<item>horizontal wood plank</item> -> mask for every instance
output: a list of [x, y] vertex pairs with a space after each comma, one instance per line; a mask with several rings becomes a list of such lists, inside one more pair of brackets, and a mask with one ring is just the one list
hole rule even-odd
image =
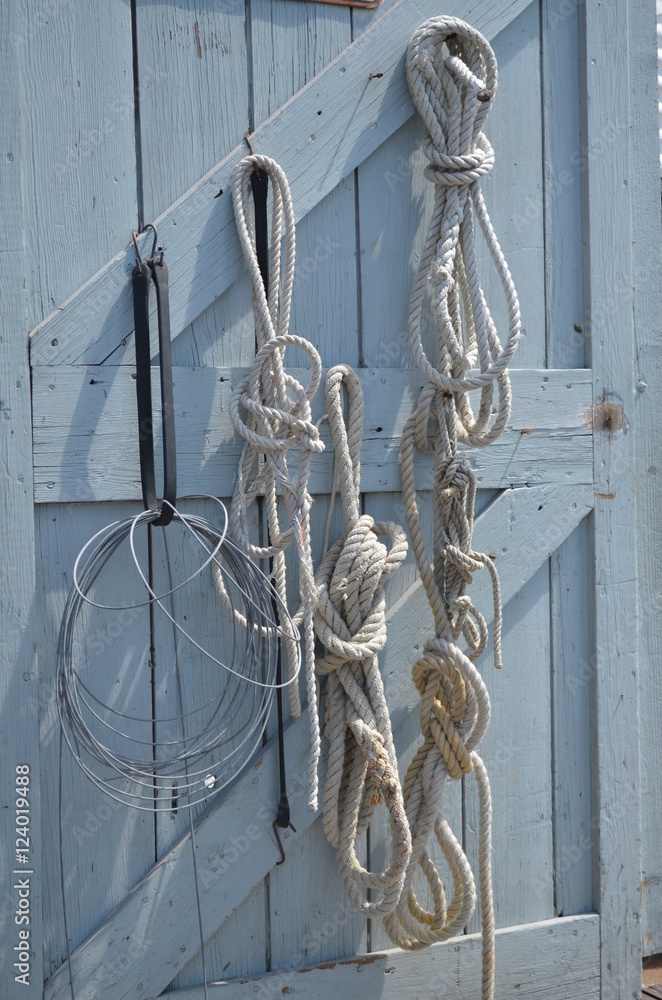
[[[414, 110], [405, 78], [404, 54], [412, 33], [423, 20], [440, 12], [437, 0], [401, 0], [258, 128], [251, 138], [254, 150], [267, 153], [281, 164], [290, 182], [297, 220], [301, 219], [410, 117]], [[172, 332], [174, 338], [235, 281], [244, 266], [233, 218], [229, 181], [236, 162], [247, 153], [247, 146], [238, 146], [155, 221], [170, 271], [170, 305]], [[128, 241], [125, 248], [32, 332], [31, 365], [99, 364], [111, 358], [115, 364], [133, 357], [133, 318], [130, 274], [135, 255]], [[491, 39], [528, 5], [528, 0], [448, 0], [443, 13], [466, 18]]]
[[[130, 366], [78, 367], [64, 366], [34, 369], [33, 375], [33, 433], [36, 502], [71, 502], [137, 499], [141, 498], [134, 371]], [[482, 488], [546, 484], [573, 485], [592, 481], [592, 440], [590, 432], [591, 377], [589, 371], [581, 370], [521, 370], [513, 372], [513, 411], [508, 431], [489, 449], [471, 449], [466, 456]], [[224, 497], [232, 493], [242, 443], [230, 422], [229, 403], [232, 390], [247, 370], [236, 368], [178, 368], [174, 371], [179, 496], [202, 492]], [[362, 464], [362, 488], [368, 492], [399, 491], [402, 486], [398, 452], [404, 422], [414, 407], [422, 382], [418, 369], [360, 369], [366, 412]], [[331, 492], [334, 452], [329, 448], [313, 462], [310, 486], [314, 494]], [[432, 463], [428, 456], [419, 457], [419, 488], [432, 486]], [[315, 420], [323, 416], [323, 396], [319, 392], [313, 403]], [[154, 399], [158, 399], [158, 369], [154, 369]], [[294, 374], [305, 383], [308, 373], [296, 369]], [[320, 429], [330, 445], [327, 422]], [[155, 427], [155, 437], [158, 442], [161, 430]]]
[[[103, 982], [105, 1000], [118, 1000], [135, 995], [140, 982], [142, 1000], [157, 997], [199, 948], [198, 927], [190, 837], [185, 836], [121, 902], [95, 933], [71, 956], [76, 1000], [96, 1000]], [[264, 747], [259, 757], [196, 823], [197, 869], [204, 936], [209, 938], [275, 864], [279, 857], [271, 826], [277, 802], [278, 755], [275, 737]], [[505, 491], [477, 518], [474, 536], [475, 548], [488, 551], [500, 539], [496, 554], [504, 605], [515, 595], [593, 506], [592, 489], [584, 487], [535, 488]], [[389, 637], [381, 665], [397, 743], [397, 731], [411, 710], [418, 710], [419, 700], [409, 672], [425, 636], [432, 632], [430, 613], [420, 582], [412, 586], [388, 613]], [[307, 806], [308, 723], [305, 716], [287, 726], [285, 737], [292, 818], [297, 833], [286, 831], [283, 842], [286, 852], [317, 819]], [[69, 978], [66, 963], [46, 982], [44, 1000], [68, 1000]], [[487, 573], [478, 576], [471, 592], [489, 624], [492, 620], [491, 589]], [[114, 968], [115, 987], [107, 989], [107, 967]]]
[[[314, 1000], [362, 1000], [366, 997], [378, 997], [382, 1000], [418, 1000], [422, 997], [443, 996], [444, 1000], [464, 1000], [481, 995], [481, 937], [475, 934], [435, 945], [423, 952], [408, 952], [394, 949], [306, 968], [296, 955], [291, 968], [259, 976], [209, 985], [208, 1000], [258, 1000], [285, 995]], [[599, 915], [589, 914], [584, 916], [549, 920], [497, 931], [495, 995], [501, 1000], [508, 998], [543, 997], [547, 1000], [589, 1000], [600, 996], [599, 959]], [[169, 1000], [205, 1000], [202, 986], [168, 993]], [[431, 994], [431, 983], [437, 984]]]

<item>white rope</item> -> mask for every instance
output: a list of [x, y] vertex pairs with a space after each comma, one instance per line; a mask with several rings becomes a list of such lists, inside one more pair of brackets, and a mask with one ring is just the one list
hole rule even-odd
[[[233, 205], [240, 243], [248, 265], [255, 319], [257, 353], [249, 374], [233, 392], [229, 412], [235, 428], [245, 441], [230, 511], [230, 523], [234, 535], [253, 559], [273, 558], [273, 585], [284, 607], [287, 603], [285, 550], [294, 540], [299, 560], [299, 582], [303, 629], [305, 676], [311, 739], [309, 770], [309, 805], [317, 809], [320, 740], [315, 672], [313, 615], [316, 597], [310, 538], [310, 496], [307, 486], [312, 455], [324, 449], [317, 426], [312, 422], [310, 402], [320, 384], [322, 371], [319, 354], [310, 342], [288, 332], [295, 260], [295, 224], [291, 196], [285, 174], [275, 161], [263, 155], [252, 155], [240, 160], [232, 176]], [[272, 204], [268, 299], [258, 264], [254, 223], [251, 213], [251, 175], [256, 169], [266, 171], [271, 180]], [[248, 511], [259, 495], [264, 494], [270, 544], [260, 546], [250, 542]], [[307, 354], [311, 364], [310, 379], [306, 388], [283, 369], [283, 357], [287, 346], [295, 346]], [[298, 647], [290, 629], [283, 628], [282, 637], [287, 656], [290, 680], [294, 680], [298, 666]], [[291, 713], [296, 718], [302, 713], [297, 683], [289, 684]], [[299, 447], [297, 472], [289, 471], [287, 453]], [[278, 496], [279, 490], [287, 515], [287, 525], [280, 525]], [[283, 232], [285, 244], [281, 276], [281, 263]]]
[[[487, 647], [487, 623], [465, 592], [475, 571], [485, 565], [491, 576], [494, 595], [494, 651], [496, 666], [501, 666], [501, 610], [498, 577], [490, 558], [471, 549], [476, 479], [457, 448], [458, 440], [475, 446], [487, 445], [501, 434], [509, 419], [511, 395], [507, 368], [520, 336], [520, 315], [516, 291], [487, 213], [478, 182], [493, 166], [494, 153], [482, 131], [497, 85], [495, 54], [481, 34], [464, 22], [447, 16], [427, 20], [415, 33], [408, 48], [406, 67], [410, 92], [426, 125], [426, 175], [435, 185], [434, 208], [411, 298], [409, 332], [415, 360], [427, 379], [416, 408], [403, 430], [401, 457], [405, 511], [418, 567], [435, 619], [435, 638], [427, 642], [412, 674], [421, 697], [421, 724], [424, 740], [408, 770], [403, 790], [412, 836], [412, 854], [399, 904], [384, 924], [393, 942], [405, 948], [418, 949], [462, 931], [474, 909], [476, 896], [473, 874], [460, 845], [442, 815], [442, 795], [447, 774], [456, 779], [473, 772], [478, 786], [480, 811], [479, 864], [483, 949], [482, 999], [491, 1000], [494, 994], [494, 923], [491, 881], [491, 802], [488, 775], [476, 750], [486, 730], [491, 710], [486, 686], [473, 663]], [[509, 334], [503, 348], [479, 282], [475, 241], [476, 219], [505, 293]], [[434, 454], [434, 520], [433, 561], [426, 555], [416, 498], [414, 459], [416, 448]], [[428, 360], [422, 345], [421, 320], [427, 289], [431, 289], [438, 332], [435, 365]], [[453, 900], [447, 906], [443, 884], [426, 848], [433, 832], [450, 867], [453, 880]], [[413, 876], [420, 867], [432, 896], [432, 911], [425, 910], [417, 900]], [[467, 394], [480, 389], [478, 413], [474, 414]], [[457, 644], [464, 639], [466, 654]]]
[[[335, 471], [345, 513], [343, 534], [325, 554], [317, 570], [318, 602], [314, 617], [315, 631], [326, 652], [317, 665], [318, 674], [327, 675], [325, 732], [330, 744], [323, 808], [324, 831], [330, 843], [336, 848], [341, 880], [353, 907], [366, 917], [385, 917], [398, 903], [411, 853], [411, 840], [402, 795], [388, 709], [377, 656], [386, 641], [384, 585], [405, 558], [408, 547], [404, 530], [392, 522], [376, 523], [369, 515], [360, 515], [360, 457], [363, 421], [363, 398], [361, 384], [355, 372], [348, 365], [337, 365], [327, 374], [326, 393], [328, 417], [335, 450]], [[384, 871], [369, 871], [359, 863], [356, 852], [357, 838], [367, 829], [376, 806], [382, 803], [388, 808], [391, 835], [390, 866]], [[348, 428], [344, 423], [341, 391], [344, 382], [348, 396]], [[366, 889], [379, 894], [378, 898], [366, 899]], [[390, 539], [390, 550], [379, 540], [380, 536]]]

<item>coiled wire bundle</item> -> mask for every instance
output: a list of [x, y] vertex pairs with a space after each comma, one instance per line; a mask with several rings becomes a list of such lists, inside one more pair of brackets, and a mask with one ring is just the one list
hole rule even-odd
[[[79, 554], [74, 569], [74, 581], [64, 611], [58, 643], [57, 699], [62, 731], [72, 753], [85, 774], [112, 798], [141, 810], [166, 811], [174, 804], [193, 806], [220, 792], [239, 772], [259, 746], [275, 692], [279, 637], [284, 636], [298, 645], [300, 635], [272, 585], [252, 560], [227, 535], [227, 513], [222, 503], [216, 500], [224, 514], [223, 528], [201, 516], [173, 511], [173, 518], [201, 548], [204, 560], [195, 572], [174, 586], [170, 575], [167, 593], [157, 594], [152, 587], [136, 553], [136, 529], [157, 520], [161, 512], [148, 510], [106, 526], [89, 540]], [[174, 642], [174, 683], [178, 692], [179, 714], [163, 719], [129, 713], [103, 699], [91, 688], [94, 664], [87, 655], [89, 631], [81, 613], [87, 607], [109, 612], [149, 609], [156, 608], [171, 622]], [[175, 614], [174, 597], [211, 565], [222, 577], [228, 603], [216, 630], [222, 640], [224, 656], [216, 655], [199, 643], [182, 625]], [[128, 605], [107, 605], [90, 597], [96, 581], [117, 550], [127, 539], [147, 599]], [[184, 709], [183, 687], [189, 700], [196, 694], [186, 687], [186, 669], [179, 664], [178, 637], [196, 649], [207, 666], [208, 678], [201, 701]]]

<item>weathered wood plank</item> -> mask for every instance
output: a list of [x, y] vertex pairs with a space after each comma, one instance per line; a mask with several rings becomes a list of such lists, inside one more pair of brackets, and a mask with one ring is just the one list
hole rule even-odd
[[[415, 5], [402, 0], [338, 56], [321, 73], [254, 132], [254, 148], [267, 151], [283, 166], [291, 185], [297, 219], [301, 218], [413, 114], [413, 107], [407, 91], [403, 55], [411, 34], [421, 21], [439, 11], [437, 2], [421, 0]], [[243, 265], [235, 229], [228, 186], [233, 166], [246, 149], [244, 145], [236, 149], [157, 220], [160, 244], [167, 250], [171, 274], [171, 315], [173, 336], [177, 335], [240, 275]], [[132, 304], [128, 274], [133, 264], [133, 252], [128, 246], [32, 333], [32, 364], [98, 364], [112, 357], [114, 363], [131, 359]], [[527, 0], [476, 0], [470, 14], [473, 25], [492, 37], [527, 6]], [[468, 16], [466, 0], [452, 0], [445, 12]], [[383, 75], [369, 78], [371, 70]]]
[[[465, 1000], [480, 993], [481, 977], [480, 936], [470, 935], [435, 945], [422, 952], [388, 951], [350, 958], [312, 968], [305, 966], [303, 956], [297, 954], [290, 967], [269, 975], [210, 985], [209, 1000], [265, 1000], [285, 994], [312, 1000], [362, 1000], [366, 997], [379, 996], [381, 1000], [416, 1000], [428, 996], [443, 996], [445, 1000]], [[600, 995], [599, 964], [599, 916], [593, 914], [581, 917], [542, 921], [534, 925], [509, 927], [496, 933], [496, 995], [500, 998], [544, 997], [548, 1000], [566, 1000], [570, 996], [579, 1000], [596, 1000]], [[171, 993], [172, 1000], [203, 1000], [203, 990], [199, 988]]]
[[588, 912], [593, 906], [593, 831], [591, 793], [591, 686], [594, 669], [591, 658], [590, 637], [590, 556], [587, 520], [583, 522], [553, 555], [549, 572], [552, 583], [551, 606], [553, 721], [554, 844], [554, 882], [556, 911], [560, 916]]
[[[118, 970], [116, 984], [103, 995], [112, 1000], [130, 996], [139, 982], [144, 983], [146, 997], [156, 997], [178, 973], [183, 949], [195, 949], [198, 935], [189, 837], [184, 837], [138, 886], [134, 888], [71, 959], [77, 1000], [93, 1000], [108, 961]], [[254, 764], [197, 823], [198, 872], [204, 929], [211, 935], [279, 859], [271, 828], [278, 767], [276, 741], [272, 739]], [[593, 506], [592, 491], [581, 488], [535, 488], [507, 492], [492, 503], [476, 522], [475, 546], [487, 548], [495, 536], [504, 540], [497, 555], [504, 604], [514, 597]], [[408, 673], [428, 630], [429, 610], [419, 582], [407, 591], [389, 613], [391, 639], [384, 652], [382, 669], [394, 730], [419, 706], [419, 699]], [[307, 719], [303, 718], [289, 725], [285, 733], [290, 793], [296, 830], [284, 843], [287, 851], [316, 820], [306, 803], [306, 779], [308, 755]], [[122, 971], [122, 960], [131, 942], [139, 948], [157, 925], [160, 931], [157, 942], [142, 959], [139, 968], [132, 962]], [[44, 1000], [64, 1000], [69, 990], [68, 971], [64, 966], [46, 983]], [[491, 588], [488, 580], [476, 580], [476, 604], [491, 622]]]
[[543, 197], [537, 199], [525, 198], [519, 202], [513, 223], [525, 244], [537, 221], [544, 216], [545, 272], [545, 298], [548, 354], [547, 363], [555, 367], [582, 367], [586, 362], [586, 333], [584, 329], [584, 293], [582, 179], [585, 172], [585, 150], [582, 143], [580, 56], [580, 3], [570, 5], [561, 0], [542, 0], [542, 60], [544, 147], [544, 182]]
[[[249, 82], [248, 49], [243, 12], [233, 3], [201, 4], [194, 0], [173, 4], [137, 4], [136, 11], [140, 128], [142, 213], [145, 223], [156, 218], [241, 142], [249, 126]], [[173, 365], [249, 364], [255, 342], [247, 271], [183, 330], [173, 346]], [[178, 81], [176, 86], [164, 85], [166, 80]], [[167, 154], [164, 145], [164, 136], [168, 135]]]
[[[137, 448], [132, 445], [135, 424], [135, 382], [130, 367], [80, 368], [34, 369], [33, 377], [35, 496], [36, 502], [132, 499], [141, 496]], [[586, 371], [522, 371], [513, 372], [513, 412], [509, 432], [491, 448], [467, 453], [481, 487], [547, 483], [571, 484], [591, 481], [587, 463], [591, 462], [592, 449], [589, 428], [589, 385]], [[232, 387], [245, 371], [234, 369], [176, 369], [174, 378], [180, 496], [205, 491], [213, 495], [229, 495], [232, 491], [241, 446], [228, 417]], [[421, 386], [418, 370], [360, 369], [366, 407], [362, 470], [365, 491], [396, 491], [400, 489], [398, 451], [401, 429]], [[313, 493], [329, 493], [332, 479], [332, 451], [330, 447], [314, 463], [310, 484]], [[423, 457], [419, 464], [421, 489], [431, 486], [431, 464]], [[323, 394], [319, 392], [313, 403], [315, 420], [324, 412]], [[327, 424], [322, 425], [322, 435], [330, 446]], [[296, 373], [306, 384], [307, 372]]]
[[77, 3], [52, 0], [47, 3], [21, 4], [25, 19], [20, 45], [25, 68], [24, 126], [29, 167], [25, 171], [23, 197], [27, 260], [28, 330], [32, 329], [124, 247], [137, 220], [133, 65], [130, 4], [113, 0], [96, 7], [94, 16], [84, 15]]
[[[35, 651], [35, 561], [30, 420], [30, 381], [26, 335], [28, 327], [25, 284], [28, 273], [24, 242], [22, 206], [22, 174], [29, 169], [20, 121], [25, 109], [22, 88], [26, 34], [26, 14], [23, 5], [4, 5], [0, 10], [0, 35], [3, 53], [0, 72], [5, 102], [0, 122], [0, 134], [3, 154], [0, 158], [0, 217], [3, 221], [3, 246], [0, 255], [0, 287], [2, 291], [0, 349], [0, 629], [0, 756], [3, 763], [0, 785], [0, 936], [4, 946], [0, 953], [0, 994], [8, 1000], [41, 1000], [43, 972], [42, 949], [42, 889], [43, 867], [41, 847], [39, 714], [30, 708], [38, 704], [38, 666]], [[28, 923], [19, 915], [19, 892], [29, 904]], [[28, 832], [19, 831], [18, 804], [21, 808], [20, 825], [28, 815]], [[29, 961], [21, 961], [20, 945], [28, 953]]]
[[[155, 862], [154, 821], [151, 813], [125, 808], [106, 796], [84, 775], [64, 743], [60, 763], [60, 727], [56, 702], [57, 645], [62, 612], [72, 584], [72, 567], [82, 545], [106, 524], [139, 511], [140, 506], [123, 504], [67, 506], [43, 505], [36, 509], [35, 526], [39, 572], [35, 598], [36, 644], [40, 672], [39, 701], [29, 708], [39, 718], [41, 754], [44, 878], [44, 959], [46, 976], [59, 967], [66, 957], [60, 865], [59, 782], [62, 775], [62, 846], [69, 947], [75, 949]], [[148, 608], [113, 612], [84, 610], [80, 618], [87, 638], [76, 647], [91, 657], [81, 673], [86, 684], [107, 703], [147, 721], [136, 728], [142, 739], [151, 740], [150, 614]], [[113, 557], [99, 581], [93, 597], [103, 604], [130, 604], [144, 599], [144, 589], [134, 568], [127, 543]], [[144, 567], [148, 566], [146, 532], [137, 534], [137, 551]], [[115, 976], [112, 962], [103, 972], [100, 988]], [[134, 962], [142, 958], [142, 949], [137, 947], [126, 958]]]
[[660, 596], [662, 592], [662, 518], [660, 427], [659, 421], [662, 380], [662, 339], [659, 319], [662, 312], [662, 262], [657, 171], [660, 150], [658, 138], [654, 13], [650, 5], [631, 3], [628, 18], [632, 52], [636, 54], [629, 71], [633, 96], [630, 111], [632, 145], [631, 166], [632, 175], [633, 249], [634, 322], [637, 333], [635, 418], [637, 430], [636, 453], [636, 504], [639, 625], [641, 789], [643, 953], [649, 955], [662, 953], [662, 840], [659, 835], [659, 818], [662, 813], [662, 777], [659, 766], [662, 750], [662, 626]]
[[[637, 598], [633, 405], [635, 344], [633, 322], [632, 277], [632, 248], [630, 114], [630, 59], [634, 60], [639, 45], [634, 39], [629, 47], [628, 4], [605, 4], [597, 0], [586, 0], [584, 12], [587, 160], [586, 198], [588, 231], [587, 303], [594, 377], [594, 400], [597, 407], [614, 406], [615, 411], [594, 434], [594, 480], [595, 484], [594, 539], [595, 665], [594, 694], [596, 735], [593, 744], [595, 768], [594, 803], [598, 856], [595, 906], [601, 914], [601, 996], [607, 1000], [639, 997], [641, 986], [641, 856], [638, 668], [637, 655]], [[607, 156], [604, 147], [606, 134], [613, 136]]]
[[[177, 3], [136, 4], [135, 28], [138, 57], [142, 214], [144, 221], [153, 220], [240, 143], [249, 126], [249, 64], [244, 9], [232, 3], [200, 3], [195, 0], [183, 0]], [[187, 327], [173, 344], [173, 365], [249, 364], [254, 352], [254, 333], [246, 273]], [[209, 661], [173, 632], [172, 624], [156, 610], [152, 623], [155, 719], [176, 717], [180, 711], [174, 673], [174, 650], [178, 647], [184, 679], [183, 698], [201, 705], [219, 691], [218, 675]], [[205, 947], [206, 977], [235, 976], [262, 969], [267, 949], [264, 888], [258, 886]], [[174, 596], [175, 613], [193, 635], [223, 655], [223, 613], [206, 573]], [[169, 561], [175, 574], [194, 572], [200, 558], [188, 535], [173, 526], [166, 532], [152, 531], [151, 571], [158, 592], [170, 589], [159, 584], [168, 578], [164, 546], [167, 541]], [[162, 856], [189, 827], [189, 809], [181, 806], [155, 817], [157, 858]], [[182, 970], [172, 985], [182, 987], [202, 981], [202, 965], [197, 946], [181, 955]], [[196, 511], [216, 521], [219, 511], [212, 503], [196, 503]], [[158, 737], [173, 723], [156, 723]]]
[[[554, 817], [554, 885], [556, 913], [562, 915], [586, 912], [593, 907], [593, 832], [591, 822], [591, 725], [590, 574], [589, 523], [585, 520], [553, 556], [550, 564], [552, 667]], [[537, 215], [545, 215], [545, 291], [547, 322], [547, 361], [552, 367], [585, 363], [582, 177], [585, 171], [581, 115], [580, 18], [578, 5], [566, 9], [561, 0], [544, 0], [542, 7], [542, 53], [544, 145], [545, 153], [544, 197], [540, 202], [523, 201], [516, 216], [518, 228], [526, 235]]]
[[[534, 2], [530, 4], [492, 41], [498, 65], [498, 88], [485, 130], [494, 148], [496, 163], [480, 184], [493, 225], [514, 280], [520, 304], [523, 328], [514, 363], [519, 368], [544, 366], [547, 362], [545, 348], [545, 252], [543, 216], [540, 212], [524, 232], [518, 226], [516, 221], [519, 205], [541, 202], [543, 189], [543, 128], [541, 112], [540, 5]], [[483, 240], [477, 236], [477, 247], [482, 286], [502, 340], [507, 329], [507, 308], [497, 273]]]

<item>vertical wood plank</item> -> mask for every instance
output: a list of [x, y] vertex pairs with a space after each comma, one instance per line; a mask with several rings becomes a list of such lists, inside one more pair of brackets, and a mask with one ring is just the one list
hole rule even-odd
[[[628, 47], [628, 5], [587, 0], [585, 7], [586, 130], [588, 151], [587, 203], [589, 259], [587, 279], [595, 405], [614, 404], [622, 418], [594, 428], [594, 470], [596, 497], [594, 515], [595, 625], [595, 740], [593, 749], [597, 766], [594, 809], [598, 828], [597, 897], [595, 901], [601, 916], [601, 995], [607, 1000], [639, 997], [641, 985], [640, 893], [641, 857], [638, 669], [636, 620], [637, 606], [633, 403], [634, 354], [632, 284], [632, 245], [629, 59], [634, 59], [638, 46]], [[605, 135], [614, 136], [605, 155]]]
[[591, 723], [590, 696], [592, 676], [590, 641], [590, 553], [588, 532], [589, 522], [585, 520], [553, 555], [550, 561], [552, 662], [554, 822], [554, 876], [555, 910], [561, 916], [591, 911], [593, 904], [593, 832], [591, 793]]
[[[552, 662], [554, 821], [554, 876], [555, 910], [560, 916], [588, 911], [593, 906], [593, 831], [591, 811], [591, 764], [590, 719], [591, 661], [589, 629], [591, 576], [589, 572], [588, 523], [584, 521], [550, 559]], [[559, 367], [585, 364], [582, 195], [585, 178], [585, 162], [582, 142], [580, 58], [580, 21], [578, 5], [568, 9], [558, 0], [544, 0], [542, 7], [542, 56], [544, 155], [545, 292], [548, 366]], [[526, 204], [520, 216], [525, 225], [533, 209]]]
[[[553, 917], [553, 870], [552, 821], [549, 593], [549, 569], [544, 565], [525, 588], [504, 608], [503, 653], [504, 668], [500, 671], [494, 671], [491, 642], [479, 664], [489, 690], [492, 706], [490, 726], [479, 749], [490, 775], [493, 810], [493, 884], [496, 924], [501, 927]], [[478, 872], [478, 799], [474, 782], [469, 778], [465, 782], [466, 847], [474, 872]], [[478, 905], [469, 930], [480, 930]], [[507, 539], [494, 539], [494, 550], [498, 555]]]
[[29, 329], [33, 328], [126, 244], [136, 223], [136, 201], [134, 101], [130, 4], [115, 0], [96, 6], [92, 17], [80, 4], [55, 1], [49, 4], [25, 4], [26, 20], [21, 44], [25, 65], [25, 135], [32, 162], [24, 177]]
[[[37, 704], [42, 754], [45, 901], [44, 958], [47, 974], [51, 974], [66, 960], [67, 948], [64, 927], [60, 863], [59, 779], [62, 772], [62, 842], [67, 921], [71, 950], [84, 940], [154, 863], [154, 826], [152, 814], [116, 804], [86, 778], [64, 743], [60, 767], [60, 729], [55, 698], [57, 643], [62, 613], [71, 586], [74, 561], [82, 545], [106, 524], [137, 512], [136, 504], [105, 504], [40, 505], [35, 514], [39, 571], [36, 605], [37, 645], [40, 668], [40, 692]], [[143, 608], [130, 611], [82, 613], [81, 619], [86, 628], [75, 650], [82, 658], [81, 675], [95, 695], [118, 710], [146, 720], [138, 729], [141, 739], [151, 740], [151, 700], [149, 611]], [[115, 554], [100, 577], [93, 598], [107, 604], [126, 604], [145, 600], [126, 542]], [[149, 938], [135, 941], [135, 961], [150, 944]], [[146, 535], [138, 539], [138, 553], [146, 567]], [[112, 982], [113, 969], [106, 970]]]
[[[239, 143], [249, 127], [249, 77], [244, 4], [226, 0], [214, 0], [212, 4], [189, 0], [179, 3], [155, 4], [138, 0], [136, 14], [140, 122], [141, 182], [144, 223], [158, 216]], [[194, 321], [173, 343], [173, 363], [180, 365], [248, 364], [254, 343], [248, 277], [244, 275]], [[229, 187], [219, 198], [232, 199]]]
[[659, 319], [662, 312], [662, 269], [660, 227], [659, 149], [657, 109], [655, 24], [651, 5], [629, 4], [630, 51], [635, 54], [630, 71], [632, 94], [630, 113], [632, 144], [630, 196], [632, 200], [634, 313], [636, 349], [634, 412], [637, 430], [636, 457], [636, 503], [639, 622], [641, 793], [643, 940], [644, 954], [662, 953], [662, 846], [659, 835], [659, 818], [662, 813], [662, 779], [659, 764], [662, 748], [662, 679], [659, 668], [662, 654], [662, 569], [659, 557], [662, 546], [660, 471], [662, 457], [659, 428], [660, 397], [662, 382], [662, 338]]
[[[3, 765], [0, 785], [0, 937], [4, 944], [0, 957], [0, 993], [9, 1000], [21, 997], [36, 1000], [42, 997], [42, 866], [40, 800], [40, 761], [38, 716], [29, 706], [38, 704], [38, 673], [34, 635], [35, 562], [31, 436], [30, 378], [28, 360], [26, 294], [25, 285], [27, 273], [22, 208], [22, 173], [27, 169], [25, 145], [21, 129], [21, 115], [24, 111], [23, 83], [26, 27], [23, 7], [4, 5], [0, 11], [0, 34], [3, 56], [0, 70], [6, 102], [0, 122], [3, 154], [0, 158], [0, 214], [4, 223], [4, 240], [0, 263], [2, 333], [0, 337], [0, 582], [0, 755]], [[29, 845], [24, 864], [16, 850], [27, 845], [17, 841], [17, 768], [27, 766], [30, 774], [21, 776], [22, 789], [29, 778]], [[20, 880], [29, 882], [29, 923], [18, 919]], [[22, 963], [15, 947], [26, 944], [30, 962]], [[31, 872], [15, 876], [14, 871]]]
[[583, 367], [586, 359], [584, 322], [583, 253], [583, 220], [582, 197], [585, 180], [585, 153], [582, 140], [580, 58], [580, 27], [579, 4], [566, 5], [562, 0], [542, 0], [542, 63], [544, 150], [544, 198], [542, 202], [526, 202], [518, 208], [517, 225], [523, 235], [544, 210], [545, 292], [548, 355], [547, 362], [550, 367]]
[[[240, 142], [249, 127], [249, 57], [244, 4], [226, 0], [157, 4], [138, 1], [136, 11], [140, 123], [141, 179], [144, 222], [156, 217]], [[173, 342], [173, 365], [249, 365], [254, 354], [254, 331], [248, 278], [244, 274]], [[266, 950], [265, 889], [259, 885], [230, 919], [204, 946], [207, 979], [241, 976], [264, 968]], [[186, 617], [185, 626], [201, 643], [218, 651], [221, 614], [208, 572], [176, 596], [176, 615]], [[158, 610], [153, 621], [157, 687], [155, 698], [156, 717], [167, 718], [179, 714], [173, 680], [174, 635], [171, 625]], [[167, 532], [170, 559], [176, 575], [193, 572], [198, 556], [181, 532], [153, 529], [153, 567], [154, 581], [168, 579], [162, 536]], [[210, 664], [183, 640], [178, 641], [186, 687], [202, 703], [219, 688], [210, 677]], [[189, 826], [189, 810], [185, 808], [157, 816], [157, 852], [161, 856]], [[181, 971], [170, 986], [174, 989], [203, 982], [202, 957], [181, 955]], [[196, 511], [217, 522], [219, 512], [214, 504], [201, 502], [194, 506]], [[219, 198], [232, 199], [229, 187]]]
[[[523, 328], [514, 364], [519, 368], [543, 366], [545, 362], [544, 265], [543, 173], [543, 132], [541, 114], [540, 18], [539, 4], [533, 2], [492, 40], [492, 44], [498, 63], [498, 90], [485, 130], [495, 152], [495, 165], [481, 183], [485, 200], [496, 234], [509, 266], [519, 297]], [[507, 330], [507, 316], [504, 298], [495, 269], [481, 240], [477, 239], [483, 288], [499, 332]], [[534, 218], [523, 228], [519, 217], [524, 206], [535, 206]]]
[[[307, 338], [321, 350], [325, 366], [342, 360], [356, 363], [358, 356], [356, 245], [353, 177], [348, 177], [297, 225], [297, 258], [290, 330]], [[365, 950], [365, 921], [354, 915], [341, 887], [335, 855], [318, 820], [288, 853], [286, 864], [273, 870], [268, 879], [270, 944], [268, 960], [270, 968], [335, 958]], [[311, 3], [284, 4], [278, 0], [251, 0], [250, 17], [254, 124], [259, 124], [318, 72], [351, 41], [351, 16], [348, 9]], [[328, 498], [317, 497], [311, 513], [311, 537], [319, 560], [328, 507]], [[298, 574], [292, 552], [288, 557], [288, 591], [293, 608], [298, 605]], [[287, 364], [309, 363], [289, 351]], [[301, 890], [305, 884], [315, 884], [315, 893]], [[338, 530], [340, 519], [336, 509], [333, 530]], [[305, 801], [297, 801], [296, 809], [306, 808]]]

